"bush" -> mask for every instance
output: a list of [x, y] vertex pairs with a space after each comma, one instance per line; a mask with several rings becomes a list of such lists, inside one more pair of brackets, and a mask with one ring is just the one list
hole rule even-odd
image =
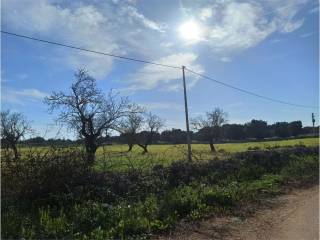
[[278, 149], [270, 151], [258, 151], [234, 154], [223, 160], [216, 159], [209, 161], [188, 162], [178, 161], [167, 167], [158, 164], [153, 169], [141, 171], [135, 170], [116, 172], [107, 171], [101, 172], [88, 168], [83, 164], [81, 152], [53, 150], [45, 155], [37, 154], [29, 155], [24, 160], [10, 166], [4, 162], [2, 170], [2, 217], [1, 221], [3, 238], [16, 239], [22, 238], [29, 239], [35, 238], [46, 239], [62, 238], [77, 239], [138, 239], [147, 238], [150, 233], [161, 231], [168, 228], [181, 218], [193, 220], [201, 218], [209, 214], [230, 211], [249, 201], [255, 201], [261, 197], [277, 194], [281, 191], [281, 185], [294, 180], [302, 183], [307, 182], [315, 182], [318, 178], [318, 148], [299, 147], [295, 148]]
[[203, 203], [209, 206], [215, 206], [219, 205], [220, 206], [224, 206], [228, 207], [234, 205], [235, 203], [234, 195], [232, 190], [229, 186], [229, 188], [227, 188], [223, 186], [214, 186], [216, 187], [206, 189], [203, 193], [201, 197]]
[[300, 157], [295, 156], [292, 156], [292, 160], [287, 166], [282, 169], [281, 173], [287, 180], [291, 180], [298, 181], [304, 183], [308, 183], [318, 181], [319, 177], [319, 161], [317, 156], [307, 156], [303, 157], [303, 161]]
[[280, 192], [280, 185], [283, 181], [283, 180], [282, 176], [278, 175], [268, 174], [270, 175], [265, 175], [261, 177], [261, 179], [256, 180], [248, 182], [243, 182], [238, 184], [237, 187], [236, 193], [236, 197], [235, 197], [238, 203], [242, 201], [243, 202], [252, 201], [256, 200], [258, 196], [269, 195], [276, 194]]
[[172, 216], [173, 218], [184, 217], [188, 215], [193, 209], [196, 209], [200, 202], [198, 196], [199, 193], [189, 186], [182, 186], [174, 189], [170, 191], [165, 195], [160, 207], [160, 213], [162, 216]]
[[28, 154], [14, 165], [2, 165], [2, 194], [4, 202], [19, 200], [20, 207], [24, 204], [27, 209], [32, 205], [41, 206], [52, 205], [65, 205], [71, 200], [84, 198], [89, 191], [85, 188], [91, 183], [89, 178], [90, 174], [84, 163], [82, 153], [78, 151], [51, 149], [45, 152]]

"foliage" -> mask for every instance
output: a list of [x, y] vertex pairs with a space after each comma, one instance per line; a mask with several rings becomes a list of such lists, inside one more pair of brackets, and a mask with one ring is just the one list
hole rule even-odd
[[154, 233], [168, 229], [181, 219], [194, 220], [213, 214], [231, 212], [250, 202], [255, 201], [262, 197], [278, 194], [281, 190], [283, 185], [293, 182], [302, 184], [316, 182], [318, 178], [318, 157], [319, 149], [315, 147], [296, 146], [292, 148], [279, 148], [270, 150], [246, 152], [228, 155], [223, 159], [217, 159], [193, 162], [177, 161], [167, 166], [157, 165], [152, 168], [138, 169], [129, 169], [125, 171], [97, 171], [82, 164], [84, 155], [76, 150], [51, 150], [45, 154], [37, 154], [33, 152], [25, 155], [22, 166], [8, 166], [3, 163], [2, 172], [2, 196], [5, 196], [2, 203], [2, 238], [49, 239], [144, 239]]
[[248, 134], [249, 137], [257, 139], [263, 139], [267, 137], [269, 135], [267, 122], [262, 120], [256, 120], [254, 119], [250, 121], [252, 122], [247, 123], [246, 126]]

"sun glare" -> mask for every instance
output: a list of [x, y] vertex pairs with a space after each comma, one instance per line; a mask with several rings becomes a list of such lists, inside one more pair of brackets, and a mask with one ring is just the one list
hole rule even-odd
[[182, 37], [187, 40], [192, 42], [196, 42], [201, 40], [202, 38], [202, 31], [200, 27], [197, 23], [192, 20], [186, 22], [179, 27], [179, 31]]

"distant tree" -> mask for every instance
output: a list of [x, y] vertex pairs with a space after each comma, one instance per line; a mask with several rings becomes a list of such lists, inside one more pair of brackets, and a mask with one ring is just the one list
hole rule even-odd
[[170, 130], [166, 130], [162, 132], [160, 137], [161, 141], [168, 142], [166, 143], [179, 144], [186, 143], [186, 131], [180, 130], [182, 129], [176, 129], [174, 128]]
[[[309, 126], [305, 126], [307, 127], [303, 127], [302, 130], [302, 134], [309, 135], [314, 134], [313, 127]], [[317, 127], [315, 127], [316, 133], [318, 136], [319, 134], [319, 126]]]
[[225, 124], [221, 127], [223, 128], [224, 138], [231, 140], [241, 140], [246, 138], [246, 134], [244, 125], [242, 124]]
[[199, 134], [203, 136], [205, 140], [209, 141], [210, 148], [212, 152], [215, 152], [216, 150], [214, 146], [214, 142], [218, 141], [222, 136], [222, 125], [227, 122], [227, 113], [223, 111], [223, 110], [219, 108], [215, 108], [213, 111], [207, 112], [205, 117], [200, 116], [200, 117], [193, 119], [192, 118], [191, 125], [192, 123], [194, 129], [197, 129]]
[[125, 116], [130, 112], [134, 111], [127, 98], [123, 98], [111, 91], [107, 96], [100, 91], [97, 87], [96, 80], [88, 75], [86, 71], [81, 69], [75, 75], [75, 80], [68, 93], [62, 92], [53, 92], [50, 96], [45, 98], [45, 103], [48, 104], [50, 112], [59, 108], [60, 114], [57, 120], [63, 124], [65, 124], [71, 129], [75, 130], [79, 137], [83, 138], [87, 156], [86, 160], [89, 165], [93, 164], [95, 157], [95, 153], [99, 145], [99, 140], [103, 135], [106, 135], [108, 130], [113, 129], [117, 129], [120, 119]]
[[142, 110], [141, 108], [141, 112], [133, 112], [123, 119], [119, 125], [118, 130], [121, 134], [121, 137], [128, 146], [128, 152], [130, 152], [135, 144], [137, 143], [137, 135], [138, 131], [142, 128], [144, 122], [143, 113], [142, 115]]
[[164, 126], [164, 120], [159, 117], [158, 116], [151, 113], [147, 113], [146, 115], [145, 113], [144, 126], [144, 130], [137, 134], [137, 140], [138, 146], [140, 146], [143, 150], [143, 154], [148, 152], [148, 151], [147, 147], [152, 143], [154, 139], [157, 135], [159, 130]]
[[268, 126], [266, 121], [260, 120], [256, 120], [254, 119], [250, 122], [246, 124], [247, 130], [249, 137], [255, 138], [258, 139], [262, 139], [267, 137], [268, 135]]
[[281, 138], [285, 138], [290, 136], [290, 134], [289, 123], [287, 122], [276, 122], [276, 123], [272, 125], [272, 127], [274, 130], [275, 137], [276, 136]]
[[23, 142], [27, 144], [36, 145], [44, 145], [46, 144], [46, 140], [42, 137], [38, 136], [36, 137], [27, 139], [24, 141]]
[[296, 136], [295, 137], [302, 133], [302, 122], [300, 121], [294, 121], [289, 123], [289, 128], [292, 136]]
[[17, 145], [25, 135], [26, 133], [31, 132], [31, 128], [29, 123], [26, 119], [25, 116], [20, 113], [11, 113], [10, 110], [6, 110], [8, 111], [1, 111], [1, 135], [2, 145], [6, 148], [11, 148], [14, 153], [15, 160], [19, 158], [19, 153], [17, 147]]

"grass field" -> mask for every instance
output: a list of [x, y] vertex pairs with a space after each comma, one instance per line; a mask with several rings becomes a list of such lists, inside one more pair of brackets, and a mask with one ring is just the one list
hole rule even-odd
[[[186, 155], [187, 153], [187, 146], [183, 144], [170, 145], [166, 144], [162, 145], [149, 145], [147, 154], [142, 154], [142, 150], [139, 146], [134, 146], [132, 152], [127, 152], [128, 147], [124, 144], [119, 144], [115, 145], [109, 145], [101, 147], [97, 150], [96, 156], [97, 160], [96, 167], [98, 169], [105, 170], [109, 169], [120, 170], [127, 169], [128, 167], [137, 168], [144, 168], [151, 167], [157, 164], [167, 165], [174, 161], [179, 160], [187, 159]], [[248, 151], [253, 148], [266, 149], [270, 147], [274, 147], [293, 146], [298, 144], [302, 144], [308, 146], [315, 146], [319, 145], [319, 138], [302, 138], [300, 139], [281, 140], [273, 141], [252, 142], [236, 143], [232, 143], [214, 144], [218, 152], [214, 156], [210, 151], [209, 144], [192, 144], [192, 152], [194, 160], [207, 160], [211, 159], [215, 156], [219, 155], [220, 157], [229, 153]], [[33, 146], [32, 151], [44, 151], [50, 147], [40, 147], [34, 148]], [[19, 149], [23, 155], [31, 149], [24, 147]]]
[[[132, 152], [127, 152], [127, 145], [115, 145], [100, 147], [97, 151], [97, 167], [104, 169], [112, 168], [115, 169], [124, 169], [128, 167], [135, 167], [142, 168], [155, 165], [156, 164], [161, 164], [168, 165], [173, 161], [186, 159], [187, 149], [186, 144], [179, 144], [175, 145], [150, 145], [148, 149], [149, 153], [141, 155], [142, 149], [135, 145]], [[315, 146], [319, 145], [319, 138], [302, 138], [300, 139], [296, 139], [272, 141], [236, 143], [230, 143], [216, 144], [215, 146], [218, 152], [217, 154], [220, 155], [227, 153], [241, 152], [246, 151], [251, 148], [255, 148], [266, 149], [270, 147], [277, 147], [292, 146], [302, 144], [308, 146]], [[210, 151], [209, 144], [193, 144], [192, 146], [193, 160], [208, 160], [213, 158], [213, 154]]]

